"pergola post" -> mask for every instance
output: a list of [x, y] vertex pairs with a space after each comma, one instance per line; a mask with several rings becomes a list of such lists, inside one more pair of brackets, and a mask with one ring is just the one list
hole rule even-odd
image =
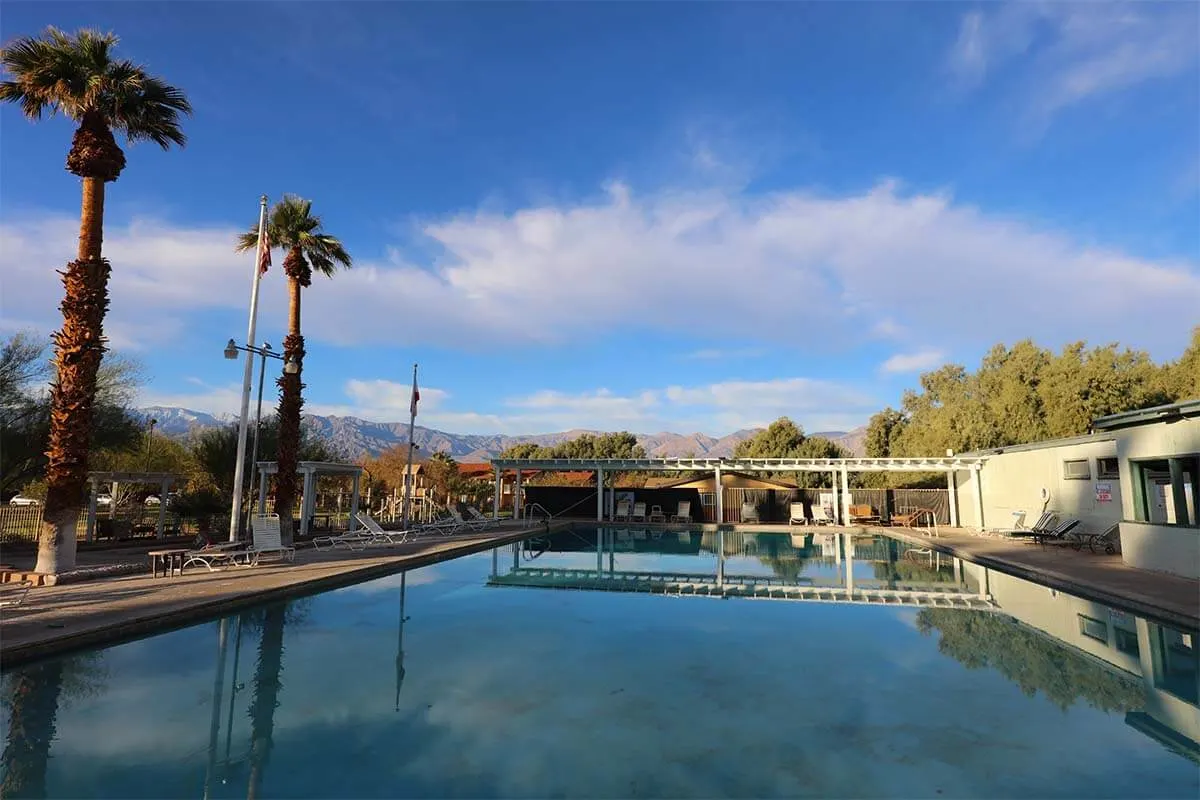
[[258, 512], [260, 516], [265, 515], [266, 511], [266, 498], [267, 476], [260, 467], [258, 471], [259, 483], [258, 506]]
[[522, 513], [521, 490], [521, 470], [518, 468], [516, 472], [513, 493], [513, 508], [514, 518], [519, 519]]
[[304, 470], [303, 485], [303, 500], [301, 506], [301, 513], [300, 536], [306, 536], [309, 531], [309, 523], [311, 515], [311, 509], [313, 505], [313, 473], [311, 469]]
[[715, 522], [719, 525], [724, 523], [724, 504], [722, 478], [722, 472], [719, 467], [714, 470], [715, 478], [715, 510], [716, 518]]
[[[495, 487], [493, 506], [493, 518], [498, 520], [500, 515], [500, 511], [502, 488], [502, 473], [499, 469], [494, 467], [495, 477], [494, 483]], [[514, 519], [516, 518], [514, 513]]]
[[[348, 524], [348, 531], [354, 531], [358, 528], [357, 515], [359, 511], [360, 491], [360, 483], [361, 473], [354, 473], [352, 480], [352, 491], [350, 511], [350, 518]], [[369, 500], [368, 502], [368, 511], [369, 509]]]
[[160, 484], [159, 505], [159, 511], [156, 529], [156, 538], [160, 540], [164, 538], [165, 517], [168, 498], [168, 491], [172, 481], [168, 478], [162, 480]]
[[951, 527], [959, 527], [958, 512], [956, 472], [952, 470], [947, 473], [947, 481], [949, 504], [949, 514]]
[[841, 472], [842, 498], [842, 525], [849, 525], [851, 518], [850, 510], [851, 500], [848, 478], [849, 475], [848, 468], [843, 465]]
[[974, 494], [977, 510], [979, 531], [985, 531], [984, 508], [981, 484], [981, 470], [980, 465], [976, 465], [974, 470], [973, 483]]
[[96, 517], [97, 503], [96, 499], [97, 493], [97, 482], [95, 478], [89, 478], [89, 486], [90, 490], [87, 521], [86, 526], [86, 541], [90, 542], [94, 541], [96, 522]]
[[601, 467], [596, 470], [597, 480], [597, 521], [603, 521], [604, 517], [604, 471]]
[[831, 481], [831, 485], [832, 501], [830, 511], [834, 523], [840, 523], [840, 503], [838, 487], [838, 474], [836, 470], [830, 471]]

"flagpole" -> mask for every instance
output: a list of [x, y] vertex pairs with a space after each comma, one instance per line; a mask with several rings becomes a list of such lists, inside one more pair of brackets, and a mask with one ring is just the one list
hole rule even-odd
[[410, 514], [412, 483], [412, 468], [414, 441], [415, 418], [417, 409], [417, 364], [413, 366], [413, 378], [412, 399], [410, 403], [410, 413], [409, 442], [407, 464], [405, 476], [405, 496], [402, 517], [402, 530], [408, 530]]
[[245, 362], [240, 411], [236, 462], [235, 467], [234, 486], [229, 533], [229, 541], [234, 542], [238, 540], [242, 509], [243, 491], [249, 408], [252, 384], [254, 352], [248, 348], [256, 344], [256, 324], [263, 251], [266, 242], [265, 238], [268, 198], [263, 194], [260, 199], [259, 236], [253, 268], [248, 329], [246, 343]]

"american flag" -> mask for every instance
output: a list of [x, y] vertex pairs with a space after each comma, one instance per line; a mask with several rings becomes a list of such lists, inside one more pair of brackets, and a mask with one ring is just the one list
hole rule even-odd
[[271, 265], [270, 244], [267, 233], [265, 229], [262, 235], [261, 248], [259, 259], [259, 274], [262, 275], [266, 273]]
[[414, 375], [414, 379], [410, 411], [410, 415], [415, 418], [417, 411], [418, 402], [420, 397], [415, 374]]

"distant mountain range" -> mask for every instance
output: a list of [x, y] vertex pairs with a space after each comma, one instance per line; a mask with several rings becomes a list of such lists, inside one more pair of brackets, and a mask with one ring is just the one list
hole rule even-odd
[[[417, 425], [414, 431], [414, 440], [424, 455], [442, 451], [461, 462], [484, 462], [515, 444], [532, 443], [542, 446], [552, 446], [587, 433], [602, 433], [598, 431], [580, 430], [518, 436], [495, 434], [454, 434]], [[353, 417], [305, 415], [305, 423], [311, 430], [329, 441], [335, 449], [354, 459], [364, 454], [376, 455], [384, 450], [407, 442], [408, 426], [406, 422], [374, 422]], [[636, 434], [639, 443], [652, 457], [729, 457], [738, 443], [753, 436], [758, 429], [746, 429], [718, 438], [703, 433], [681, 434], [667, 432], [652, 434]], [[183, 408], [155, 406], [138, 409], [144, 417], [157, 419], [156, 429], [166, 436], [183, 437], [195, 432], [236, 422], [236, 416], [227, 414], [215, 415]], [[808, 434], [828, 438], [858, 455], [862, 455], [865, 426], [849, 432], [831, 431]]]

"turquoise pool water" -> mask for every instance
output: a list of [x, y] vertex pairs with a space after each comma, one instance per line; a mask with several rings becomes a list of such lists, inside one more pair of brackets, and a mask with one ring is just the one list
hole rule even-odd
[[582, 528], [154, 637], [15, 670], [3, 675], [3, 797], [1100, 797], [1195, 798], [1200, 791], [1197, 641], [1190, 633], [882, 538], [813, 534], [660, 534], [629, 529]]

